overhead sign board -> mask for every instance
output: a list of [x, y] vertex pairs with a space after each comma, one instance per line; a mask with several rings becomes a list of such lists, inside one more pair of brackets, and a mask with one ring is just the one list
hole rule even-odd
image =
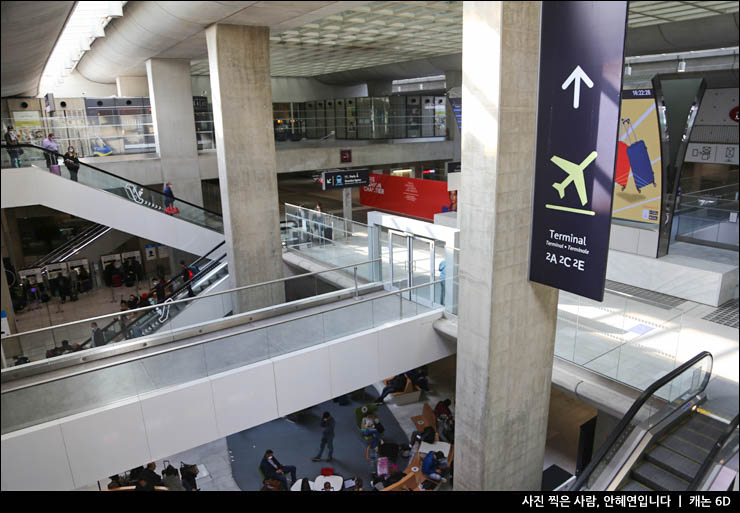
[[542, 2], [536, 160], [530, 257], [530, 280], [596, 300], [603, 301], [611, 219], [616, 147], [620, 122], [620, 99], [627, 15], [627, 1]]
[[322, 173], [322, 180], [323, 190], [364, 186], [368, 185], [370, 182], [370, 172], [367, 168], [362, 170], [352, 170], [326, 171]]

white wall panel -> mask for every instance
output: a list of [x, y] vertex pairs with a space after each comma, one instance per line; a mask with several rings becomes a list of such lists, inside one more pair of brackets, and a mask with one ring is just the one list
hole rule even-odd
[[214, 411], [211, 386], [207, 379], [189, 383], [182, 386], [149, 394], [143, 394], [141, 400], [145, 426], [153, 459], [160, 459], [214, 440], [219, 438]]
[[224, 437], [229, 435], [269, 421], [278, 417], [278, 413], [273, 366], [271, 361], [265, 361], [214, 376], [211, 383], [213, 391], [215, 412], [220, 437]]
[[70, 470], [61, 429], [57, 422], [51, 422], [2, 436], [1, 449], [2, 473], [2, 490], [17, 490], [21, 491], [40, 490], [68, 490], [74, 488], [74, 484]]
[[378, 332], [374, 331], [366, 334], [354, 337], [349, 337], [328, 344], [331, 374], [331, 396], [336, 397], [364, 387], [376, 381], [379, 374]]
[[383, 330], [379, 338], [378, 348], [379, 354], [379, 372], [383, 379], [406, 371], [451, 355], [456, 352], [456, 344], [442, 339], [433, 328], [433, 323], [440, 315], [432, 313], [414, 318], [413, 322], [399, 324]]
[[273, 359], [279, 416], [284, 416], [322, 402], [331, 398], [331, 372], [329, 360], [329, 350], [326, 344], [323, 344]]
[[133, 468], [146, 463], [152, 460], [149, 449], [140, 404], [136, 399], [119, 404], [75, 416], [61, 423], [61, 427], [75, 485], [79, 487], [93, 483], [102, 477], [120, 472], [122, 468]]

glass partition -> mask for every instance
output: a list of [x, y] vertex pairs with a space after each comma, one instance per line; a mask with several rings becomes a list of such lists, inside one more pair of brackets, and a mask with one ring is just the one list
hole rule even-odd
[[675, 213], [676, 240], [686, 242], [723, 248], [737, 251], [740, 247], [738, 235], [738, 183], [701, 191], [681, 194]]
[[[408, 291], [403, 290], [360, 299], [315, 313], [306, 314], [283, 321], [267, 322], [258, 326], [243, 324], [241, 328], [205, 342], [194, 342], [181, 347], [166, 349], [158, 353], [136, 356], [135, 361], [113, 362], [99, 368], [25, 387], [8, 388], [2, 395], [2, 434], [7, 433], [45, 422], [110, 404], [167, 386], [177, 385], [315, 345], [344, 336], [408, 318], [430, 310], [404, 298]], [[100, 355], [130, 345], [135, 350], [136, 342], [129, 341], [90, 350]], [[230, 293], [211, 296], [207, 300], [238, 300]], [[422, 287], [433, 288], [434, 283]]]

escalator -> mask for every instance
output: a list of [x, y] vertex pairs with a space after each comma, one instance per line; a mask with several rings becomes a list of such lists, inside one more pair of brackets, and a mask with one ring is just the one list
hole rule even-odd
[[[174, 318], [191, 306], [192, 302], [168, 304], [189, 297], [189, 290], [193, 290], [193, 297], [213, 291], [212, 285], [220, 283], [229, 275], [226, 262], [225, 242], [221, 242], [209, 252], [191, 263], [189, 267], [200, 269], [191, 279], [177, 285], [181, 275], [177, 275], [164, 284], [165, 290], [173, 289], [160, 309], [143, 311], [131, 319], [111, 321], [102, 328], [103, 334], [103, 339], [105, 343], [122, 341], [153, 334], [162, 327], [172, 322]], [[85, 346], [92, 341], [88, 338], [81, 346]], [[153, 297], [154, 289], [148, 292], [148, 297]]]
[[702, 410], [700, 406], [706, 399], [705, 390], [711, 376], [712, 356], [709, 352], [702, 352], [655, 382], [641, 394], [610, 435], [597, 454], [575, 481], [570, 490], [643, 492], [654, 491], [686, 491], [699, 489], [718, 453], [734, 435], [734, 452], [737, 459], [737, 417], [729, 424]]
[[42, 268], [49, 264], [63, 262], [76, 254], [82, 249], [111, 230], [109, 227], [96, 223], [87, 228], [46, 255], [33, 263], [29, 268]]
[[223, 240], [223, 220], [221, 215], [176, 197], [173, 204], [180, 211], [173, 215], [165, 214], [165, 208], [170, 202], [161, 192], [108, 172], [95, 166], [81, 162], [76, 181], [72, 180], [65, 167], [60, 165], [59, 174], [49, 172], [45, 167], [46, 154], [61, 161], [61, 154], [23, 143], [24, 161], [32, 161], [34, 165], [22, 168], [3, 168], [2, 173], [2, 208], [6, 208], [41, 205], [107, 226], [119, 231], [157, 242], [192, 254], [201, 255]]

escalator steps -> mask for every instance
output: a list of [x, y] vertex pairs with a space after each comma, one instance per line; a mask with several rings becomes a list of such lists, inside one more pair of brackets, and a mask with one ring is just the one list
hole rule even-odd
[[672, 437], [677, 436], [701, 448], [706, 451], [710, 451], [715, 442], [710, 438], [692, 429], [693, 425], [687, 423], [675, 431], [670, 436]]
[[649, 462], [644, 462], [634, 469], [631, 474], [634, 479], [655, 490], [664, 491], [686, 491], [690, 482], [679, 478], [659, 467]]
[[694, 431], [698, 432], [711, 439], [716, 440], [722, 435], [727, 427], [727, 425], [719, 421], [713, 419], [705, 415], [700, 414], [696, 414], [686, 425]]
[[664, 447], [658, 445], [644, 456], [647, 460], [664, 469], [688, 481], [692, 480], [700, 468], [700, 464]]
[[649, 492], [653, 490], [636, 481], [632, 480], [622, 487], [619, 491], [643, 492]]
[[702, 463], [707, 456], [708, 452], [699, 447], [687, 442], [680, 438], [670, 435], [659, 442], [659, 445], [666, 447], [698, 463]]

